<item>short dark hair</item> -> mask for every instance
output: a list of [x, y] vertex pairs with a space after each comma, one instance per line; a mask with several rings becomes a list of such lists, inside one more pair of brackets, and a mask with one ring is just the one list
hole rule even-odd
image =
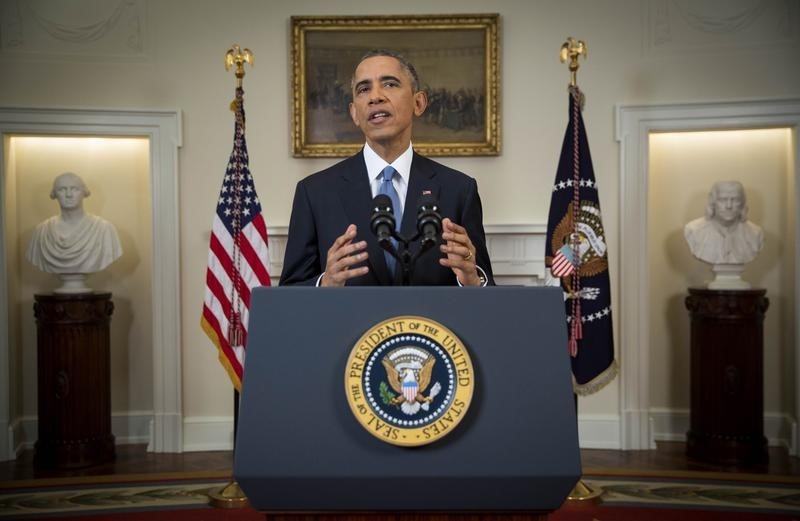
[[[412, 63], [401, 54], [395, 51], [381, 48], [372, 49], [363, 54], [356, 67], [365, 60], [372, 57], [385, 56], [395, 58], [412, 78], [412, 88], [414, 92], [419, 91], [419, 86], [420, 84], [418, 74]], [[351, 79], [351, 89], [355, 88], [355, 70]]]

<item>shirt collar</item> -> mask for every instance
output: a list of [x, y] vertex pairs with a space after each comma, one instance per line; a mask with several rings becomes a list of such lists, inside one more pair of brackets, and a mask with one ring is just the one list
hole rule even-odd
[[[375, 151], [371, 149], [368, 143], [365, 143], [363, 153], [370, 182], [376, 179], [381, 173], [384, 168], [390, 164], [379, 156]], [[391, 165], [399, 174], [407, 186], [410, 176], [410, 170], [413, 157], [413, 147], [411, 142], [408, 147]]]

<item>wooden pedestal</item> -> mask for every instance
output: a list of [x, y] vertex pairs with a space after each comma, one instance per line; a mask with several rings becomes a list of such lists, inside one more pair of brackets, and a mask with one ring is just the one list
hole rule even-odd
[[34, 464], [38, 468], [63, 469], [84, 467], [115, 460], [114, 436], [111, 431], [109, 325], [114, 308], [110, 293], [35, 295], [34, 313], [37, 325], [38, 363], [38, 439], [35, 445]]
[[687, 434], [687, 455], [693, 458], [726, 465], [743, 465], [765, 463], [768, 459], [766, 439], [763, 434], [763, 319], [769, 303], [763, 289], [741, 290], [711, 290], [703, 288], [690, 288], [685, 304], [691, 315], [691, 404], [690, 429]]

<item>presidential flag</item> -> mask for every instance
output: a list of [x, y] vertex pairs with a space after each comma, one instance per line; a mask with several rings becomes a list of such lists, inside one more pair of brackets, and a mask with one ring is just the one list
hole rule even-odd
[[570, 87], [569, 106], [569, 121], [564, 139], [552, 195], [547, 230], [545, 259], [547, 284], [560, 285], [564, 293], [567, 320], [568, 346], [571, 359], [574, 391], [581, 395], [591, 394], [601, 389], [617, 375], [617, 366], [614, 357], [607, 247], [601, 216], [598, 192], [581, 111], [583, 95], [577, 87]]
[[268, 240], [266, 227], [250, 170], [245, 135], [245, 118], [243, 106], [243, 89], [239, 86], [232, 106], [235, 112], [234, 144], [217, 203], [211, 233], [204, 303], [201, 321], [202, 328], [217, 347], [219, 359], [227, 371], [236, 390], [241, 390], [241, 381], [244, 367], [251, 291], [254, 287], [271, 285], [268, 270]]

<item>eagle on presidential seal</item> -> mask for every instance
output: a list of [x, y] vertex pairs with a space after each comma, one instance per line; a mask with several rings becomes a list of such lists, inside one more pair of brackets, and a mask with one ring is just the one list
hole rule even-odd
[[441, 389], [440, 383], [436, 382], [432, 387], [427, 397], [423, 393], [430, 384], [436, 359], [431, 354], [420, 348], [408, 346], [410, 347], [400, 347], [389, 352], [382, 360], [382, 364], [386, 371], [388, 381], [390, 386], [398, 395], [389, 401], [390, 405], [398, 406], [407, 415], [414, 415], [421, 409], [425, 411], [429, 410], [430, 404]]
[[[585, 200], [580, 202], [577, 226], [574, 220], [573, 202], [569, 204], [564, 216], [554, 229], [552, 236], [551, 251], [556, 252], [575, 243], [577, 247], [577, 259], [571, 258], [570, 261], [582, 277], [593, 277], [607, 271], [608, 267], [607, 249], [599, 206], [597, 203]], [[562, 275], [561, 280], [568, 294], [574, 297], [571, 277]], [[555, 253], [553, 257], [548, 256], [546, 260], [551, 265], [551, 272]], [[582, 293], [581, 298], [587, 298]], [[551, 275], [557, 279], [558, 275]]]

